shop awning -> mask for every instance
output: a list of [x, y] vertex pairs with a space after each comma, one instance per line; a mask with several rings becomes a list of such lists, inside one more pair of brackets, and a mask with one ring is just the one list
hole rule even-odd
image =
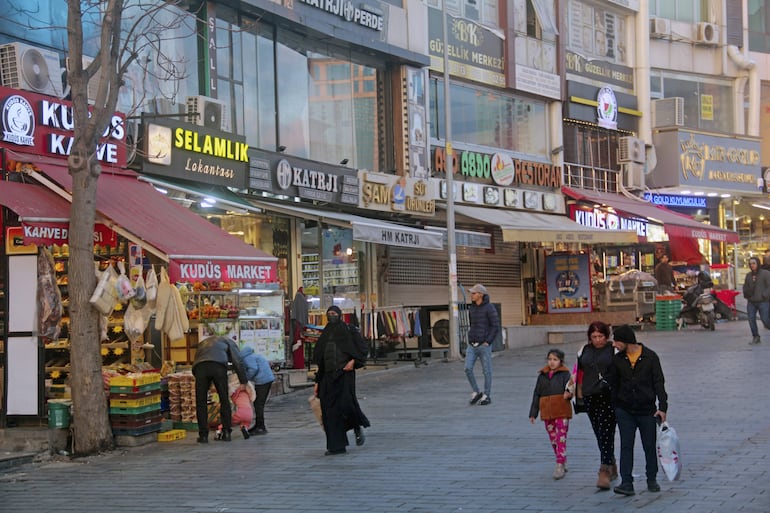
[[[68, 242], [68, 235], [70, 212], [70, 204], [67, 200], [41, 185], [6, 181], [0, 181], [0, 204], [8, 208], [17, 214], [21, 225], [23, 242], [27, 244], [47, 245], [56, 244], [61, 245]], [[103, 245], [114, 245], [116, 238], [114, 232], [103, 224], [97, 223], [95, 227], [95, 242], [99, 241]]]
[[735, 232], [699, 222], [690, 217], [642, 200], [638, 200], [617, 194], [578, 190], [563, 186], [562, 190], [565, 195], [578, 200], [607, 206], [623, 213], [646, 219], [654, 223], [661, 224], [664, 230], [669, 236], [699, 239], [707, 239], [715, 241], [731, 243], [740, 242], [739, 235]]
[[389, 222], [346, 213], [317, 210], [286, 204], [278, 204], [261, 201], [250, 201], [256, 206], [264, 210], [307, 219], [314, 219], [329, 224], [353, 229], [353, 239], [356, 240], [394, 246], [425, 249], [443, 249], [443, 239], [441, 233], [417, 228], [412, 228]]
[[495, 225], [501, 228], [504, 242], [539, 242], [602, 243], [619, 243], [638, 242], [638, 237], [635, 231], [611, 231], [601, 230], [581, 225], [562, 215], [554, 215], [520, 211], [503, 210], [461, 205], [455, 205], [454, 209], [457, 214], [478, 220], [491, 225]]
[[[273, 282], [277, 280], [277, 258], [249, 245], [158, 192], [152, 185], [138, 180], [136, 175], [102, 173], [98, 180], [97, 213], [114, 223], [113, 228], [149, 250], [155, 249], [161, 258], [169, 262], [169, 274], [172, 281], [240, 281], [246, 283]], [[44, 173], [68, 192], [72, 192], [72, 180], [66, 168], [55, 166], [42, 167]]]
[[141, 175], [138, 180], [147, 182], [155, 186], [155, 187], [178, 192], [188, 196], [214, 201], [214, 206], [227, 210], [229, 209], [246, 212], [250, 211], [259, 212], [262, 210], [255, 207], [250, 203], [231, 191], [225, 187], [221, 186], [196, 183], [180, 180], [161, 178], [145, 175]]

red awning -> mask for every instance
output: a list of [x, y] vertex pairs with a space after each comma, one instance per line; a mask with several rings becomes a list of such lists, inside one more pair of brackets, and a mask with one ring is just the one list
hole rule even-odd
[[642, 200], [637, 200], [617, 194], [578, 190], [562, 185], [562, 192], [569, 197], [579, 200], [607, 206], [623, 213], [646, 219], [652, 222], [661, 224], [668, 235], [674, 237], [683, 237], [697, 239], [708, 239], [714, 241], [732, 243], [740, 242], [739, 235], [735, 232], [699, 222], [690, 217]]
[[[68, 236], [70, 212], [70, 202], [48, 189], [40, 185], [6, 181], [0, 181], [0, 204], [10, 209], [18, 215], [22, 230], [23, 244], [49, 245], [54, 244], [62, 245], [68, 243]], [[102, 224], [96, 224], [94, 230], [94, 240], [96, 244], [114, 246], [116, 241], [116, 234], [110, 229]]]
[[[114, 174], [103, 172], [98, 181], [97, 212], [137, 238], [136, 242], [140, 244], [144, 241], [163, 252], [169, 263], [169, 276], [172, 281], [239, 281], [251, 283], [277, 282], [277, 258], [249, 245], [158, 192], [152, 185], [138, 180], [137, 175], [128, 173]], [[41, 167], [46, 175], [68, 191], [72, 191], [72, 180], [67, 169], [59, 166]]]

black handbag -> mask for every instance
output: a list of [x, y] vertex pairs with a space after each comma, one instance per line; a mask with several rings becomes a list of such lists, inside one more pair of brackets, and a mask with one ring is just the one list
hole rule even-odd
[[584, 413], [588, 412], [585, 404], [583, 398], [574, 397], [573, 402], [573, 407], [575, 414]]

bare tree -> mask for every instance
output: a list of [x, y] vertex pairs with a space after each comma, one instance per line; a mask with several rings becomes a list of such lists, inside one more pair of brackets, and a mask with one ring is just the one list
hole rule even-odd
[[[114, 442], [108, 419], [108, 405], [105, 401], [100, 348], [99, 313], [88, 303], [96, 284], [93, 255], [93, 233], [96, 213], [97, 183], [102, 169], [96, 157], [97, 145], [105, 132], [122, 127], [110, 127], [126, 72], [132, 64], [146, 67], [151, 58], [156, 65], [153, 72], [156, 80], [174, 80], [180, 78], [173, 58], [164, 57], [161, 42], [171, 28], [167, 22], [160, 23], [157, 17], [169, 4], [161, 1], [147, 2], [127, 0], [83, 1], [67, 1], [68, 54], [70, 65], [68, 76], [75, 127], [73, 145], [67, 162], [72, 179], [72, 201], [69, 236], [70, 258], [69, 268], [71, 385], [74, 416], [74, 454], [85, 455], [113, 448]], [[97, 56], [87, 66], [83, 66], [84, 22], [100, 26]], [[95, 80], [99, 83], [93, 106], [89, 104], [88, 83]]]

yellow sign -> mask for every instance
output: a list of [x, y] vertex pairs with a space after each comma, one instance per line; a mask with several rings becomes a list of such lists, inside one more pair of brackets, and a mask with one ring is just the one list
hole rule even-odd
[[711, 121], [714, 119], [713, 114], [713, 95], [702, 94], [700, 95], [701, 111], [701, 119]]

